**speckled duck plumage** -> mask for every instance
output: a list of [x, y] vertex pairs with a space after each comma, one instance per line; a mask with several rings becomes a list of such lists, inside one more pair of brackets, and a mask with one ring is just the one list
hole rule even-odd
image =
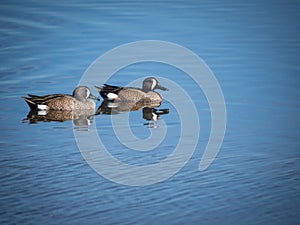
[[142, 88], [130, 87], [124, 87], [116, 86], [105, 84], [101, 87], [95, 86], [95, 87], [103, 98], [109, 100], [109, 101], [120, 102], [133, 102], [143, 104], [149, 104], [156, 103], [160, 104], [163, 100], [162, 96], [158, 93], [153, 90], [158, 89], [165, 91], [169, 89], [164, 87], [159, 84], [156, 78], [152, 77], [147, 77], [143, 82], [143, 86]]
[[88, 87], [84, 86], [79, 86], [73, 91], [73, 95], [63, 94], [53, 94], [42, 96], [28, 94], [29, 97], [22, 97], [26, 102], [32, 110], [86, 110], [95, 109], [96, 105], [94, 101], [88, 100], [88, 98], [95, 100], [99, 100], [98, 98], [92, 95]]

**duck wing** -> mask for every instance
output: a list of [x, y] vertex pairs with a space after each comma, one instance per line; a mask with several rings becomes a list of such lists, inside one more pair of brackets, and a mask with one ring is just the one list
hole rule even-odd
[[21, 97], [24, 99], [31, 109], [37, 109], [39, 105], [44, 105], [46, 106], [49, 101], [57, 98], [61, 98], [67, 96], [73, 97], [72, 96], [64, 94], [54, 94], [42, 96], [36, 95], [28, 94], [29, 97]]
[[124, 87], [116, 86], [105, 84], [104, 85], [102, 88], [103, 93], [104, 92], [108, 92], [116, 94], [118, 94], [119, 91], [124, 89]]
[[125, 88], [124, 87], [116, 86], [105, 84], [101, 87], [95, 86], [95, 87], [98, 91], [104, 100], [105, 99], [110, 99], [112, 95], [113, 96], [117, 97], [118, 93], [122, 90]]

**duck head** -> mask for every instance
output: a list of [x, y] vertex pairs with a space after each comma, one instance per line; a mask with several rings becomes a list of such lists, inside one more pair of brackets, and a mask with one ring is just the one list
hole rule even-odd
[[89, 98], [94, 100], [98, 100], [99, 101], [100, 99], [93, 95], [92, 94], [89, 89], [88, 87], [84, 86], [78, 86], [78, 88], [77, 86], [73, 92], [73, 97], [76, 99], [80, 100]]
[[153, 77], [150, 77], [146, 78], [143, 82], [143, 91], [148, 92], [148, 91], [152, 91], [156, 89], [159, 89], [165, 91], [169, 90], [167, 88], [162, 86], [163, 85], [160, 85], [157, 79]]

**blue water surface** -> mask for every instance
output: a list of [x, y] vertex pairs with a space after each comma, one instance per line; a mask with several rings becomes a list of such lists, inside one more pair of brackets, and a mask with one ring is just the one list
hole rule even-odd
[[[299, 117], [300, 111], [299, 95], [300, 17], [300, 4], [296, 1], [191, 1], [19, 1], [1, 1], [0, 10], [0, 88], [1, 155], [0, 224], [273, 224], [298, 224], [299, 219], [300, 195], [299, 167], [300, 151]], [[199, 171], [198, 166], [208, 140], [211, 120], [209, 106], [204, 95], [194, 81], [181, 71], [166, 65], [143, 63], [122, 70], [110, 79], [111, 84], [125, 85], [133, 80], [146, 76], [157, 75], [181, 84], [193, 100], [198, 111], [201, 127], [199, 141], [193, 156], [181, 170], [169, 179], [152, 185], [132, 187], [110, 181], [96, 173], [83, 158], [76, 144], [73, 132], [73, 122], [41, 122], [37, 124], [22, 122], [28, 112], [28, 107], [21, 97], [29, 93], [41, 95], [52, 93], [71, 93], [78, 84], [84, 72], [95, 59], [109, 50], [122, 44], [143, 40], [160, 40], [172, 42], [188, 48], [204, 60], [216, 77], [224, 94], [227, 112], [227, 128], [223, 144], [217, 157], [207, 170]], [[128, 150], [114, 138], [109, 115], [96, 115], [93, 122], [107, 144], [113, 146], [111, 154], [128, 163], [139, 165], [158, 162], [169, 155], [178, 142], [180, 134], [180, 117], [172, 105], [166, 100], [160, 108], [170, 108], [170, 113], [162, 116], [164, 123], [157, 121], [157, 128], [148, 127], [140, 111], [129, 113], [133, 131], [139, 138], [146, 138], [150, 133], [149, 129], [159, 129], [165, 125], [168, 129], [167, 139], [156, 152], [143, 154]], [[103, 85], [100, 78], [95, 84]]]

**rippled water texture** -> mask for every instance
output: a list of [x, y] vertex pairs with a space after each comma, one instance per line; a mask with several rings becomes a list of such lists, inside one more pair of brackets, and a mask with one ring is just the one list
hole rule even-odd
[[[226, 1], [129, 1], [70, 2], [58, 1], [1, 1], [0, 10], [0, 97], [1, 109], [0, 113], [1, 131], [0, 224], [273, 224], [298, 224], [300, 203], [299, 160], [299, 121], [300, 107], [299, 103], [300, 5], [298, 1]], [[200, 126], [200, 136], [194, 154], [180, 171], [165, 181], [147, 186], [132, 187], [113, 182], [97, 174], [85, 160], [76, 143], [73, 131], [88, 133], [95, 128], [112, 156], [126, 163], [138, 166], [157, 163], [168, 157], [177, 145], [181, 132], [180, 116], [170, 102], [164, 101], [160, 108], [169, 110], [168, 114], [161, 115], [161, 119], [154, 123], [144, 120], [142, 110], [116, 115], [128, 115], [132, 132], [139, 138], [145, 139], [152, 133], [166, 129], [166, 137], [156, 150], [141, 152], [126, 148], [114, 135], [110, 115], [96, 115], [88, 126], [85, 121], [41, 122], [31, 124], [23, 120], [28, 115], [28, 107], [21, 97], [29, 93], [40, 95], [55, 93], [71, 93], [90, 64], [104, 53], [122, 44], [142, 40], [161, 40], [176, 43], [189, 49], [203, 59], [215, 75], [223, 91], [227, 110], [227, 129], [223, 144], [217, 157], [206, 171], [199, 171], [198, 167], [209, 137], [211, 119], [209, 105], [204, 94], [192, 79], [179, 69], [160, 63], [138, 63], [122, 69], [109, 79], [109, 84], [124, 85], [146, 76], [159, 76], [179, 84], [188, 94], [197, 108]], [[162, 95], [176, 95], [176, 90], [170, 90], [167, 94], [161, 91]], [[99, 78], [94, 85], [102, 85], [103, 80]], [[127, 124], [119, 124], [120, 130], [125, 129]], [[136, 179], [148, 179], [146, 174]], [[187, 149], [190, 142], [187, 138]]]

